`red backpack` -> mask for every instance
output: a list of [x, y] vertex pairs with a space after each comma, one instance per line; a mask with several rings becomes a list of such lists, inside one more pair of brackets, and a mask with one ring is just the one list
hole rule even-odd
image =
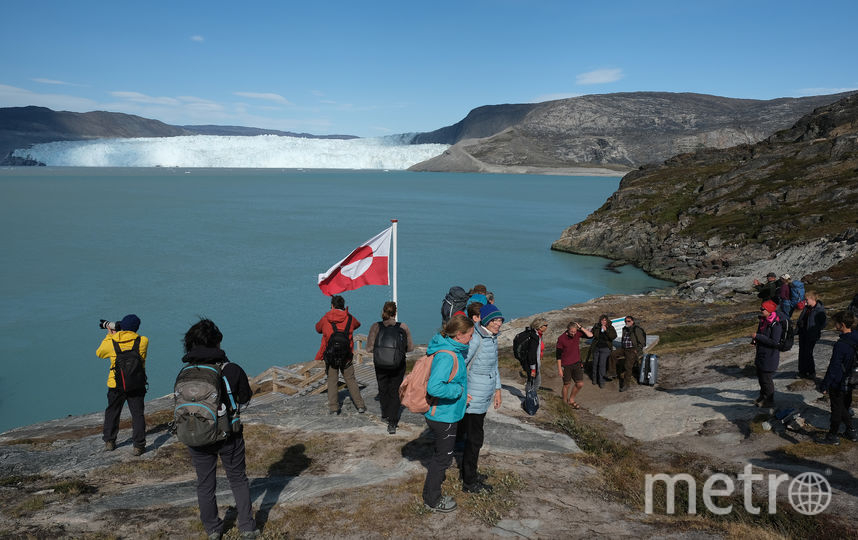
[[454, 362], [448, 382], [454, 378], [458, 369], [458, 359], [456, 353], [448, 350], [440, 350], [430, 355], [425, 355], [418, 359], [412, 370], [404, 379], [399, 388], [399, 395], [401, 403], [411, 412], [421, 414], [432, 409], [431, 415], [435, 413], [435, 398], [430, 397], [427, 392], [427, 387], [434, 355], [440, 352], [445, 352], [453, 357]]

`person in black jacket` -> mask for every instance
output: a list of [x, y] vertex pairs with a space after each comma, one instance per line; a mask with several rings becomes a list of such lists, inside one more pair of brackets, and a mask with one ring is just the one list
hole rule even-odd
[[764, 301], [760, 308], [761, 313], [759, 326], [757, 332], [751, 334], [752, 342], [756, 347], [755, 363], [760, 387], [760, 394], [753, 404], [759, 407], [774, 407], [774, 391], [773, 376], [779, 365], [779, 346], [783, 330], [777, 311], [777, 306], [773, 300]]
[[848, 384], [849, 375], [853, 369], [858, 345], [858, 335], [851, 330], [855, 324], [855, 318], [850, 311], [840, 311], [833, 315], [834, 329], [841, 333], [839, 339], [834, 345], [830, 362], [824, 378], [819, 387], [822, 393], [829, 396], [831, 412], [829, 432], [822, 438], [818, 438], [814, 441], [822, 444], [839, 445], [838, 431], [842, 423], [845, 428], [844, 437], [853, 442], [858, 442], [858, 432], [853, 428], [852, 419], [849, 413], [852, 401], [852, 389]]
[[802, 378], [814, 379], [816, 374], [815, 363], [813, 352], [816, 343], [819, 339], [826, 323], [826, 312], [815, 291], [807, 291], [805, 295], [806, 305], [799, 315], [796, 325], [799, 344], [798, 367], [798, 376]]
[[598, 384], [600, 388], [604, 388], [605, 382], [611, 379], [606, 375], [609, 360], [613, 350], [613, 340], [617, 339], [617, 334], [616, 330], [613, 326], [608, 315], [604, 314], [600, 316], [599, 320], [593, 327], [591, 331], [594, 336], [591, 344], [590, 355], [592, 358], [592, 380], [593, 384]]
[[[218, 539], [222, 537], [224, 524], [218, 513], [216, 497], [216, 472], [218, 455], [223, 465], [233, 494], [238, 515], [238, 527], [241, 532], [241, 538], [257, 538], [261, 533], [256, 527], [252, 512], [248, 480], [246, 475], [245, 444], [241, 428], [226, 439], [206, 446], [188, 447], [197, 477], [197, 494], [201, 521], [210, 539]], [[215, 323], [208, 319], [202, 319], [188, 330], [184, 338], [185, 357], [181, 360], [186, 363], [203, 364], [222, 364], [222, 373], [231, 388], [233, 398], [240, 406], [249, 403], [252, 393], [246, 373], [240, 366], [229, 361], [220, 346], [223, 336]], [[225, 384], [221, 391], [224, 407], [229, 407]]]

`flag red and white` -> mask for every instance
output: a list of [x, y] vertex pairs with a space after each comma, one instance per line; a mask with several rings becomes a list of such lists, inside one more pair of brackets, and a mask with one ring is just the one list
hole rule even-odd
[[318, 286], [325, 295], [330, 296], [346, 291], [356, 289], [365, 285], [389, 285], [388, 262], [392, 227], [389, 227], [357, 248], [344, 258], [318, 277]]

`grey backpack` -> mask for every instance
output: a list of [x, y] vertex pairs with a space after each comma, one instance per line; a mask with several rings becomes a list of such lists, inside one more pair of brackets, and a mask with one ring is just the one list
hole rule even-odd
[[[228, 382], [222, 373], [223, 363], [212, 364], [191, 364], [182, 368], [177, 376], [174, 387], [174, 430], [179, 440], [189, 446], [205, 446], [228, 438], [233, 429], [232, 423], [238, 423], [237, 411]], [[222, 388], [226, 388], [231, 408], [227, 407], [222, 395]]]

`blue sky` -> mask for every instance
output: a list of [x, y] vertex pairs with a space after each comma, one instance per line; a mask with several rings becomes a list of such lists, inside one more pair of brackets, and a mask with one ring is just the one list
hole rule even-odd
[[587, 94], [639, 91], [699, 92], [730, 97], [760, 99], [833, 93], [858, 88], [857, 1], [844, 1], [591, 1], [503, 0], [411, 2], [403, 1], [257, 1], [181, 0], [149, 2], [38, 0], [4, 4], [0, 28], [0, 107], [34, 105], [79, 112], [102, 110], [135, 114], [173, 124], [242, 125], [311, 133], [371, 136], [431, 130], [460, 121], [472, 108], [489, 104], [535, 102]]

